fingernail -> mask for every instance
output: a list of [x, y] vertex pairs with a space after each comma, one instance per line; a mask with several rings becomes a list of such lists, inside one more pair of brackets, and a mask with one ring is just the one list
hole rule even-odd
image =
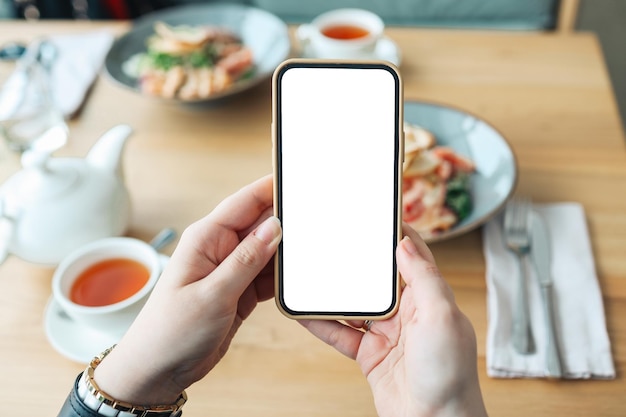
[[415, 245], [411, 239], [407, 236], [406, 236], [402, 239], [401, 244], [402, 246], [405, 251], [412, 255], [417, 255], [418, 251]]
[[257, 237], [267, 244], [270, 244], [281, 235], [281, 228], [280, 221], [275, 216], [271, 216], [258, 226], [254, 233]]

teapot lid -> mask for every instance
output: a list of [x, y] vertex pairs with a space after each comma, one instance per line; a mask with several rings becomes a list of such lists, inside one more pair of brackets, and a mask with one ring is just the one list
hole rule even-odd
[[7, 204], [23, 207], [26, 205], [47, 202], [68, 191], [78, 182], [80, 176], [77, 168], [74, 164], [64, 163], [57, 159], [48, 161], [49, 153], [29, 151], [22, 155], [22, 169], [11, 176], [2, 187], [0, 194], [6, 209]]

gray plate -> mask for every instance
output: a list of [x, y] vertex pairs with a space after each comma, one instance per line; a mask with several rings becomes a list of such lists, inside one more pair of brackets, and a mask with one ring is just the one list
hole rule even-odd
[[[276, 66], [288, 57], [291, 47], [287, 25], [275, 15], [257, 8], [234, 4], [194, 4], [185, 6], [164, 9], [144, 16], [136, 21], [132, 29], [117, 39], [105, 59], [104, 66], [107, 74], [120, 85], [140, 93], [138, 80], [126, 74], [123, 70], [123, 64], [135, 54], [146, 51], [146, 39], [154, 34], [154, 23], [161, 21], [171, 25], [210, 25], [228, 28], [240, 36], [244, 44], [252, 50], [256, 69], [252, 78], [237, 82], [230, 88], [225, 91], [197, 101], [204, 102], [212, 101], [244, 91], [270, 78]], [[154, 97], [161, 100], [188, 103], [193, 101], [187, 100], [169, 99]]]
[[435, 242], [451, 238], [463, 234], [480, 226], [497, 214], [511, 196], [517, 183], [517, 165], [515, 156], [509, 144], [497, 130], [483, 120], [460, 110], [437, 104], [409, 101], [405, 103], [404, 116], [406, 122], [420, 125], [434, 134], [438, 145], [449, 146], [459, 153], [471, 159], [476, 165], [477, 171], [472, 178], [472, 194], [474, 206], [472, 213], [468, 217], [451, 229], [436, 236], [426, 239], [427, 242]]

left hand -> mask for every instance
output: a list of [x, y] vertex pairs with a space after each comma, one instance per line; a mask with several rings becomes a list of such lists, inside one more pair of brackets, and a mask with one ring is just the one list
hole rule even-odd
[[207, 374], [225, 354], [237, 330], [259, 302], [273, 297], [274, 289], [273, 264], [271, 260], [281, 239], [281, 229], [278, 219], [272, 216], [273, 193], [271, 176], [267, 176], [242, 189], [219, 204], [212, 213], [187, 228], [151, 296], [132, 326], [117, 346], [96, 369], [94, 377], [102, 390], [118, 400], [140, 405], [168, 404], [173, 402], [184, 389]]

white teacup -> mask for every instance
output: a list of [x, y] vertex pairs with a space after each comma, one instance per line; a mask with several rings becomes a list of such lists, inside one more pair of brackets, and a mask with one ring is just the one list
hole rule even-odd
[[[154, 248], [147, 243], [138, 239], [126, 237], [115, 237], [97, 240], [74, 251], [61, 261], [54, 273], [52, 280], [52, 293], [54, 299], [69, 317], [77, 322], [116, 337], [121, 337], [130, 326], [145, 303], [161, 274], [163, 266], [162, 257]], [[86, 271], [95, 268], [106, 269], [108, 265], [102, 262], [123, 263], [127, 266], [135, 268], [141, 278], [135, 285], [136, 289], [118, 297], [118, 301], [97, 300], [97, 304], [86, 305], [89, 297], [78, 300], [72, 291], [78, 280], [92, 279], [84, 276]], [[113, 283], [107, 283], [104, 290], [96, 291], [92, 288], [82, 294], [101, 294], [107, 296], [113, 295], [114, 287]], [[120, 272], [115, 273], [118, 277]]]
[[308, 57], [334, 59], [368, 59], [374, 54], [378, 41], [382, 38], [384, 30], [384, 22], [379, 16], [372, 12], [362, 9], [338, 9], [329, 11], [318, 16], [309, 24], [302, 24], [295, 34]]

